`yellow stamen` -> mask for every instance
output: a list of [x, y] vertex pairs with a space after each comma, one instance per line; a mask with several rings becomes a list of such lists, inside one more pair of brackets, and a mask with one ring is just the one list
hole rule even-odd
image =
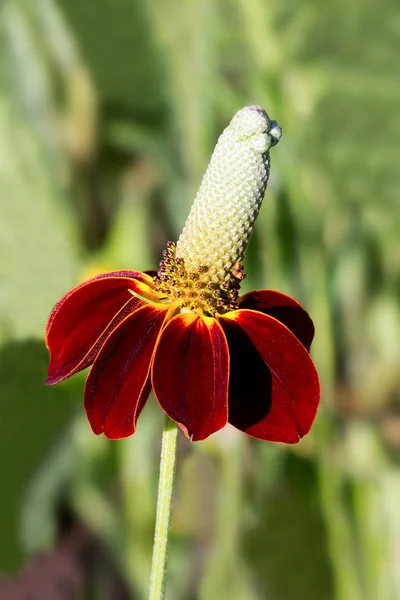
[[164, 305], [172, 303], [172, 299], [168, 297], [164, 297], [156, 298], [158, 299], [148, 297], [142, 294], [140, 294], [130, 289], [128, 289], [129, 293], [131, 294], [138, 299], [144, 302], [151, 304], [160, 304]]

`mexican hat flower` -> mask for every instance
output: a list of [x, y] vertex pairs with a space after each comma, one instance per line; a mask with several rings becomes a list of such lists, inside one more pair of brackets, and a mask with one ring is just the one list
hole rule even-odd
[[249, 435], [262, 440], [296, 443], [309, 431], [315, 417], [320, 395], [318, 375], [308, 352], [315, 332], [312, 320], [297, 301], [277, 291], [258, 290], [239, 297], [240, 283], [244, 277], [242, 262], [266, 188], [270, 167], [269, 151], [280, 139], [281, 129], [259, 106], [249, 106], [238, 112], [219, 139], [178, 243], [168, 242], [158, 272], [119, 271], [102, 274], [71, 289], [54, 307], [47, 324], [46, 341], [51, 356], [47, 384], [57, 383], [91, 365], [84, 392], [85, 409], [93, 432], [111, 439], [125, 438], [135, 432], [138, 418], [152, 389], [162, 409], [194, 441], [203, 440], [229, 423]]

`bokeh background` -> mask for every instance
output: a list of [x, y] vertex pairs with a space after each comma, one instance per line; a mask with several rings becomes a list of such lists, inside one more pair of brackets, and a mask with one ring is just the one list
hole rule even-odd
[[191, 444], [181, 435], [170, 553], [167, 598], [177, 600], [395, 600], [400, 598], [400, 176], [399, 159], [400, 125], [400, 15], [396, 0], [129, 0], [1, 0], [0, 7], [0, 537], [0, 600], [119, 600], [146, 599], [153, 533], [162, 415], [153, 397], [140, 418], [136, 436], [114, 443], [92, 435], [82, 407], [83, 374], [52, 388], [44, 388], [48, 356], [42, 339], [47, 315], [59, 297], [77, 282], [107, 269], [155, 269], [167, 240], [177, 240], [217, 137], [239, 107], [260, 103], [281, 125], [285, 135], [273, 152], [270, 184], [249, 249], [243, 290], [270, 287], [293, 295], [305, 305], [315, 321], [317, 334], [312, 349], [323, 387], [322, 405], [311, 434], [294, 447], [257, 442], [228, 428], [203, 443]]

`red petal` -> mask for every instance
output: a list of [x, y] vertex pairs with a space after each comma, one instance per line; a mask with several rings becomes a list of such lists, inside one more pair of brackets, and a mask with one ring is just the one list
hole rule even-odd
[[93, 365], [86, 382], [85, 391], [85, 407], [91, 427], [96, 434], [104, 433], [109, 439], [118, 439], [135, 433], [137, 419], [150, 391], [149, 373], [153, 352], [160, 330], [171, 312], [167, 309], [161, 310], [148, 304], [135, 311], [119, 324], [107, 339]]
[[231, 360], [231, 370], [229, 392], [229, 422], [239, 429], [252, 436], [263, 440], [296, 443], [309, 431], [314, 420], [319, 402], [320, 394], [318, 375], [310, 356], [303, 346], [287, 328], [274, 318], [255, 311], [239, 310], [227, 314], [220, 320], [227, 338]]
[[71, 290], [57, 303], [49, 317], [46, 332], [46, 343], [51, 355], [47, 383], [54, 384], [85, 368], [91, 364], [109, 333], [129, 314], [142, 305], [141, 301], [131, 295], [130, 290], [143, 292], [143, 288], [152, 283], [152, 279], [147, 275], [139, 272], [129, 271], [121, 271], [103, 274], [83, 283]]
[[258, 311], [271, 316], [284, 324], [300, 341], [309, 352], [315, 331], [313, 322], [308, 314], [298, 302], [289, 296], [273, 290], [257, 290], [244, 295], [239, 301], [239, 305], [240, 309], [249, 309]]
[[227, 406], [229, 363], [228, 347], [225, 336], [219, 324], [215, 319], [191, 314], [179, 314], [168, 323], [161, 335], [157, 346], [153, 365], [152, 380], [154, 392], [161, 406], [168, 416], [179, 424], [183, 431], [195, 441], [202, 440], [227, 424]]

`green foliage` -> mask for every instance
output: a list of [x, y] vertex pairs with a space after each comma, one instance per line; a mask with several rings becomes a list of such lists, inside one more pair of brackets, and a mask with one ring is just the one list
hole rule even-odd
[[148, 5], [138, 0], [98, 0], [94, 3], [77, 0], [60, 0], [59, 4], [75, 38], [84, 60], [88, 63], [102, 103], [122, 113], [133, 113], [139, 121], [155, 120], [161, 125], [165, 108], [165, 88], [161, 57], [157, 52], [155, 36], [151, 26]]
[[[261, 104], [282, 125], [284, 137], [274, 153], [270, 184], [249, 249], [243, 291], [270, 286], [294, 295], [305, 304], [317, 325], [313, 352], [323, 383], [323, 403], [312, 433], [293, 449], [237, 439], [229, 429], [196, 446], [181, 439], [168, 588], [169, 598], [276, 600], [394, 600], [400, 596], [397, 556], [400, 527], [396, 502], [399, 492], [400, 294], [398, 124], [400, 89], [397, 73], [400, 42], [397, 6], [393, 0], [343, 2], [236, 0], [147, 0], [4, 0], [0, 4], [0, 435], [2, 495], [0, 517], [0, 571], [16, 571], [27, 554], [56, 544], [60, 504], [89, 529], [111, 558], [134, 598], [146, 598], [152, 538], [161, 416], [154, 400], [140, 418], [138, 432], [132, 439], [111, 444], [92, 435], [82, 413], [82, 377], [54, 388], [44, 388], [47, 354], [41, 339], [48, 314], [59, 297], [82, 278], [114, 268], [155, 268], [166, 241], [179, 235], [215, 141], [234, 112], [246, 104]], [[89, 575], [93, 598], [99, 598], [104, 575], [101, 565]], [[75, 407], [82, 418], [70, 426]]]
[[316, 600], [320, 598], [330, 600], [334, 598], [332, 569], [329, 560], [326, 535], [318, 490], [318, 475], [314, 465], [311, 461], [288, 455], [283, 466], [284, 478], [279, 490], [268, 488], [261, 491], [255, 509], [257, 516], [257, 525], [249, 530], [245, 540], [248, 547], [249, 559], [261, 575], [260, 581], [260, 597], [270, 597], [285, 600]]
[[21, 339], [32, 336], [42, 336], [47, 314], [55, 303], [57, 297], [71, 287], [76, 280], [77, 263], [76, 254], [72, 247], [73, 236], [72, 225], [60, 190], [53, 178], [50, 167], [46, 162], [38, 142], [10, 104], [0, 97], [0, 195], [2, 199], [1, 210], [0, 265], [0, 339]]
[[79, 382], [63, 384], [57, 387], [44, 388], [46, 376], [48, 355], [43, 343], [35, 340], [26, 340], [5, 344], [0, 351], [0, 376], [1, 386], [0, 409], [0, 450], [2, 458], [0, 469], [2, 488], [0, 507], [0, 529], [3, 542], [0, 546], [0, 562], [2, 571], [15, 570], [24, 556], [21, 540], [23, 536], [20, 527], [23, 502], [34, 472], [41, 467], [48, 454], [52, 452], [61, 435], [65, 434], [74, 413], [80, 402]]

